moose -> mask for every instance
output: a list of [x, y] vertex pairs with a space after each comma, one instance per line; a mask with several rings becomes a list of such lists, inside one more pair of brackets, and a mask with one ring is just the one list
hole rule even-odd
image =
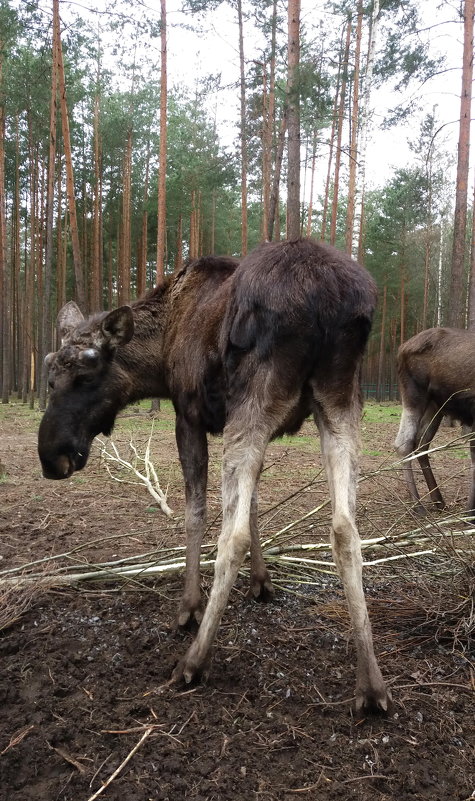
[[[176, 413], [176, 438], [185, 486], [186, 566], [184, 588], [178, 612], [178, 625], [199, 627], [194, 640], [173, 671], [172, 681], [190, 683], [208, 674], [211, 647], [237, 574], [249, 549], [251, 561], [250, 595], [257, 599], [269, 600], [275, 592], [260, 547], [257, 523], [257, 487], [268, 441], [285, 433], [296, 433], [305, 419], [312, 413], [319, 431], [332, 504], [331, 539], [334, 557], [346, 594], [356, 647], [357, 667], [355, 709], [360, 712], [387, 712], [392, 700], [376, 660], [362, 582], [362, 559], [355, 512], [361, 408], [360, 368], [376, 301], [375, 283], [365, 269], [335, 248], [307, 239], [262, 244], [239, 262], [227, 257], [203, 257], [190, 263], [133, 304], [84, 318], [75, 303], [69, 301], [58, 314], [61, 349], [47, 357], [50, 392], [48, 405], [39, 427], [38, 448], [44, 477], [63, 480], [86, 465], [93, 438], [99, 433], [110, 434], [118, 412], [131, 402], [148, 397], [171, 398]], [[223, 434], [222, 477], [222, 522], [212, 587], [204, 613], [200, 593], [199, 558], [205, 525], [208, 456], [207, 434]]]
[[[461, 423], [472, 435], [475, 430], [475, 372], [473, 358], [475, 351], [475, 331], [440, 327], [425, 330], [415, 335], [400, 346], [397, 357], [397, 363], [400, 391], [403, 408], [399, 429], [395, 443], [398, 454], [404, 458], [415, 451], [428, 488], [428, 501], [440, 509], [445, 508], [445, 502], [432, 470], [427, 452], [444, 416], [448, 415]], [[413, 460], [404, 461], [404, 476], [416, 513], [425, 515], [427, 510], [421, 500], [414, 477]], [[471, 485], [468, 502], [468, 511], [475, 518], [475, 439], [470, 439]]]

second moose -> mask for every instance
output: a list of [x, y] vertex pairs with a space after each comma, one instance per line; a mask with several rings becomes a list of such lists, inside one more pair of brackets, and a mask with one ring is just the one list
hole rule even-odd
[[[398, 352], [398, 369], [401, 398], [403, 409], [400, 425], [395, 444], [399, 455], [405, 457], [415, 451], [428, 488], [428, 501], [442, 509], [446, 505], [433, 473], [427, 452], [445, 414], [453, 417], [473, 433], [475, 429], [475, 331], [447, 328], [431, 328], [421, 332], [402, 344]], [[418, 491], [413, 472], [413, 460], [404, 462], [404, 476], [417, 513], [424, 514], [425, 508]], [[475, 517], [475, 439], [470, 439], [470, 450], [472, 471], [467, 510]]]

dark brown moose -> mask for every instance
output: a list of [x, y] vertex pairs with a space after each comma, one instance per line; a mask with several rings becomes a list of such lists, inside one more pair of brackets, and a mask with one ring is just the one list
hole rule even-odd
[[[475, 350], [475, 331], [439, 327], [424, 330], [402, 344], [399, 349], [397, 359], [400, 391], [403, 409], [395, 446], [400, 456], [409, 456], [412, 452], [419, 453], [417, 457], [429, 491], [426, 499], [441, 509], [445, 508], [445, 502], [432, 470], [427, 452], [444, 416], [448, 415], [457, 420], [471, 432], [475, 432], [475, 372], [473, 365]], [[417, 513], [425, 515], [426, 511], [417, 489], [413, 471], [413, 460], [404, 461], [404, 476]], [[471, 484], [467, 506], [471, 517], [475, 517], [475, 439], [470, 441], [471, 471]]]
[[[272, 437], [297, 430], [312, 412], [320, 433], [333, 510], [331, 536], [334, 558], [345, 588], [357, 650], [356, 710], [387, 711], [390, 699], [375, 657], [362, 583], [362, 562], [355, 512], [361, 406], [360, 369], [376, 299], [375, 285], [367, 272], [347, 256], [330, 247], [308, 240], [263, 244], [239, 263], [227, 258], [207, 257], [193, 262], [136, 303], [84, 319], [76, 305], [70, 302], [60, 311], [58, 321], [62, 342], [60, 350], [48, 357], [51, 396], [39, 430], [39, 453], [45, 477], [63, 479], [85, 466], [94, 436], [111, 433], [117, 413], [131, 401], [152, 396], [172, 399], [176, 414], [176, 437], [185, 484], [187, 549], [185, 585], [177, 619], [182, 627], [194, 619], [200, 624], [196, 637], [173, 673], [174, 680], [190, 682], [207, 672], [211, 647], [236, 576], [249, 548], [251, 555], [251, 595], [266, 599], [274, 592], [262, 555], [257, 527], [257, 486], [267, 444]], [[208, 455], [206, 434], [223, 432], [222, 488], [223, 519], [211, 592], [203, 614], [199, 580], [199, 553], [205, 525]]]

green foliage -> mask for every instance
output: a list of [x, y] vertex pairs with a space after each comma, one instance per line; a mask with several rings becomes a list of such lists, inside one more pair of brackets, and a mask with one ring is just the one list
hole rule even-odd
[[[381, 0], [380, 11], [383, 47], [379, 49], [374, 68], [374, 78], [380, 85], [392, 81], [397, 92], [406, 88], [411, 81], [417, 80], [421, 85], [443, 68], [445, 61], [444, 56], [431, 56], [429, 39], [421, 34], [421, 24], [418, 7], [412, 0]], [[403, 104], [399, 104], [393, 109], [389, 110], [384, 123], [384, 127], [390, 127], [410, 117], [418, 109], [419, 102], [413, 98]]]

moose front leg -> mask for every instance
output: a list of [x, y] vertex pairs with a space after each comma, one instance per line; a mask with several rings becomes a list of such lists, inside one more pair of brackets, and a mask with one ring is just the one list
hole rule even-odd
[[222, 531], [219, 537], [213, 584], [200, 627], [193, 643], [175, 669], [172, 677], [175, 682], [183, 679], [188, 683], [205, 675], [208, 670], [210, 651], [233, 585], [251, 542], [250, 518], [251, 502], [261, 465], [267, 439], [258, 437], [257, 441], [261, 440], [258, 447], [251, 434], [246, 435], [242, 433], [247, 427], [243, 425], [232, 433], [225, 429], [222, 477], [223, 511]]
[[359, 534], [356, 526], [355, 517], [357, 473], [357, 448], [359, 440], [357, 417], [358, 412], [351, 408], [346, 411], [340, 409], [328, 415], [329, 423], [323, 415], [318, 417], [322, 450], [331, 496], [333, 514], [332, 519], [331, 538], [334, 560], [343, 584], [351, 620], [357, 655], [357, 674], [355, 712], [387, 712], [391, 703], [391, 696], [385, 684], [374, 652], [371, 628], [362, 583], [362, 560]]
[[178, 611], [178, 625], [183, 628], [188, 627], [196, 628], [201, 622], [203, 614], [203, 606], [200, 585], [200, 564], [201, 546], [206, 524], [206, 500], [208, 465], [208, 449], [206, 433], [201, 427], [189, 425], [181, 416], [177, 414], [176, 429], [176, 437], [185, 486], [185, 504], [186, 560], [185, 584]]

